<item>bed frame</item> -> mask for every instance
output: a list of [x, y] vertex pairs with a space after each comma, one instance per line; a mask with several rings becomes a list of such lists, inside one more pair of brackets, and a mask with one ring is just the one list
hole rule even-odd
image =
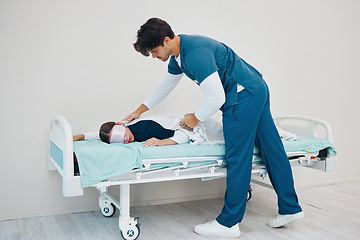
[[[200, 178], [203, 180], [209, 180], [219, 178], [226, 177], [226, 168], [223, 164], [224, 157], [214, 156], [207, 157], [177, 158], [143, 160], [143, 169], [136, 169], [116, 177], [107, 180], [94, 185], [99, 191], [99, 206], [102, 214], [107, 217], [111, 217], [118, 208], [120, 212], [119, 217], [119, 227], [121, 231], [121, 236], [125, 239], [137, 239], [140, 234], [140, 230], [137, 218], [130, 217], [130, 184], [190, 179]], [[81, 185], [80, 176], [74, 175], [74, 169], [72, 129], [70, 124], [63, 116], [57, 115], [52, 120], [50, 125], [49, 144], [49, 153], [47, 161], [48, 170], [53, 171], [58, 171], [62, 177], [62, 192], [65, 197], [79, 196], [83, 195], [83, 189]], [[275, 118], [276, 125], [284, 130], [295, 133], [299, 136], [314, 137], [326, 139], [332, 143], [332, 134], [330, 125], [325, 121], [305, 116], [285, 116]], [[286, 152], [289, 158], [292, 166], [303, 166], [318, 169], [326, 172], [335, 170], [335, 157], [331, 156], [323, 156], [319, 157], [319, 152], [310, 153], [302, 152]], [[150, 170], [151, 163], [179, 162], [183, 163], [179, 166], [155, 170]], [[267, 173], [264, 165], [254, 162], [253, 164], [252, 173], [261, 176], [263, 179]], [[108, 193], [108, 187], [119, 184], [120, 188], [120, 197], [119, 201]], [[187, 167], [189, 162], [198, 161], [208, 161], [214, 160], [214, 164], [191, 168]], [[252, 179], [252, 182], [264, 185], [262, 182]], [[252, 197], [250, 188], [248, 198]]]

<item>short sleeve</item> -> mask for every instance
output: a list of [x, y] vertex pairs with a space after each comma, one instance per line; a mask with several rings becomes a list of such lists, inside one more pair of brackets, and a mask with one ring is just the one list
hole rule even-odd
[[183, 73], [183, 71], [182, 71], [174, 57], [172, 56], [170, 59], [168, 66], [168, 71], [170, 74], [177, 75]]
[[200, 47], [193, 50], [187, 54], [185, 61], [186, 61], [186, 65], [189, 71], [197, 81], [199, 85], [205, 79], [212, 74], [218, 70], [213, 52], [210, 49], [202, 47]]

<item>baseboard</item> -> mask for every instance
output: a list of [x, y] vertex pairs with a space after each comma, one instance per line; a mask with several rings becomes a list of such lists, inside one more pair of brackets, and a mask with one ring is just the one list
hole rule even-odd
[[[70, 208], [47, 211], [26, 212], [7, 214], [0, 214], [0, 221], [17, 219], [48, 216], [56, 215], [60, 215], [77, 213], [95, 211], [99, 210], [98, 204], [97, 206], [91, 207]], [[192, 196], [186, 197], [174, 198], [158, 199], [154, 200], [146, 201], [131, 202], [131, 207], [145, 206], [154, 205], [158, 205], [175, 203], [200, 200], [208, 199], [221, 198], [224, 196], [221, 194], [214, 194], [212, 195]]]
[[332, 180], [320, 181], [313, 183], [301, 184], [297, 184], [296, 186], [298, 189], [310, 187], [323, 186], [327, 185], [340, 184], [344, 183], [353, 182], [359, 181], [360, 183], [360, 177], [356, 177], [354, 178], [336, 179]]
[[95, 207], [88, 207], [72, 208], [60, 209], [48, 211], [38, 211], [34, 212], [18, 213], [6, 214], [0, 215], [0, 221], [9, 220], [20, 219], [25, 218], [40, 217], [47, 216], [60, 215], [85, 212], [95, 211], [99, 209], [98, 205]]
[[[46, 211], [27, 212], [7, 214], [0, 215], [0, 221], [17, 219], [35, 217], [47, 216], [68, 214], [95, 211], [99, 210], [97, 205], [93, 207], [81, 207], [61, 209]], [[212, 194], [208, 195], [193, 196], [172, 198], [149, 200], [151, 201], [145, 201], [131, 202], [131, 207], [155, 205], [167, 204], [183, 202], [219, 198], [223, 198], [223, 194]], [[329, 180], [325, 181], [306, 184], [300, 184], [296, 185], [297, 190], [298, 189], [319, 186], [347, 183], [348, 182], [360, 181], [360, 176], [355, 178], [339, 179]], [[256, 192], [273, 191], [265, 187], [259, 186], [253, 184], [254, 195]]]

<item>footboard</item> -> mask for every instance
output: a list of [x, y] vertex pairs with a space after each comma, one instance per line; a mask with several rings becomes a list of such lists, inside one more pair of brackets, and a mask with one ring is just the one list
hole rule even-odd
[[81, 186], [80, 176], [74, 176], [73, 144], [72, 131], [71, 127], [69, 123], [63, 116], [57, 115], [51, 120], [49, 138], [49, 153], [47, 162], [49, 171], [55, 171], [57, 170], [62, 177], [62, 183], [63, 195], [67, 197], [83, 195], [83, 190]]
[[[331, 125], [325, 121], [318, 119], [306, 116], [296, 115], [276, 117], [275, 116], [274, 120], [277, 126], [282, 129], [296, 134], [300, 137], [312, 137], [324, 139], [328, 140], [331, 143], [333, 143]], [[310, 168], [320, 169], [326, 172], [335, 170], [335, 157], [328, 154], [327, 156], [321, 159], [321, 161], [314, 161]]]

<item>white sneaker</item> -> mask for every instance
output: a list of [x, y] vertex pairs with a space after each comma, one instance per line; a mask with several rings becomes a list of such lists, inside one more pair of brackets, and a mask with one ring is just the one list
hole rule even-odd
[[213, 220], [213, 221], [195, 226], [194, 231], [196, 233], [202, 235], [216, 237], [224, 237], [235, 238], [240, 237], [240, 232], [238, 224], [235, 224], [233, 227], [229, 228], [224, 226], [220, 224], [215, 220]]
[[275, 218], [269, 220], [267, 224], [269, 226], [275, 228], [277, 228], [301, 218], [305, 216], [304, 212], [300, 212], [295, 214], [289, 214], [283, 215], [277, 214], [279, 215]]

